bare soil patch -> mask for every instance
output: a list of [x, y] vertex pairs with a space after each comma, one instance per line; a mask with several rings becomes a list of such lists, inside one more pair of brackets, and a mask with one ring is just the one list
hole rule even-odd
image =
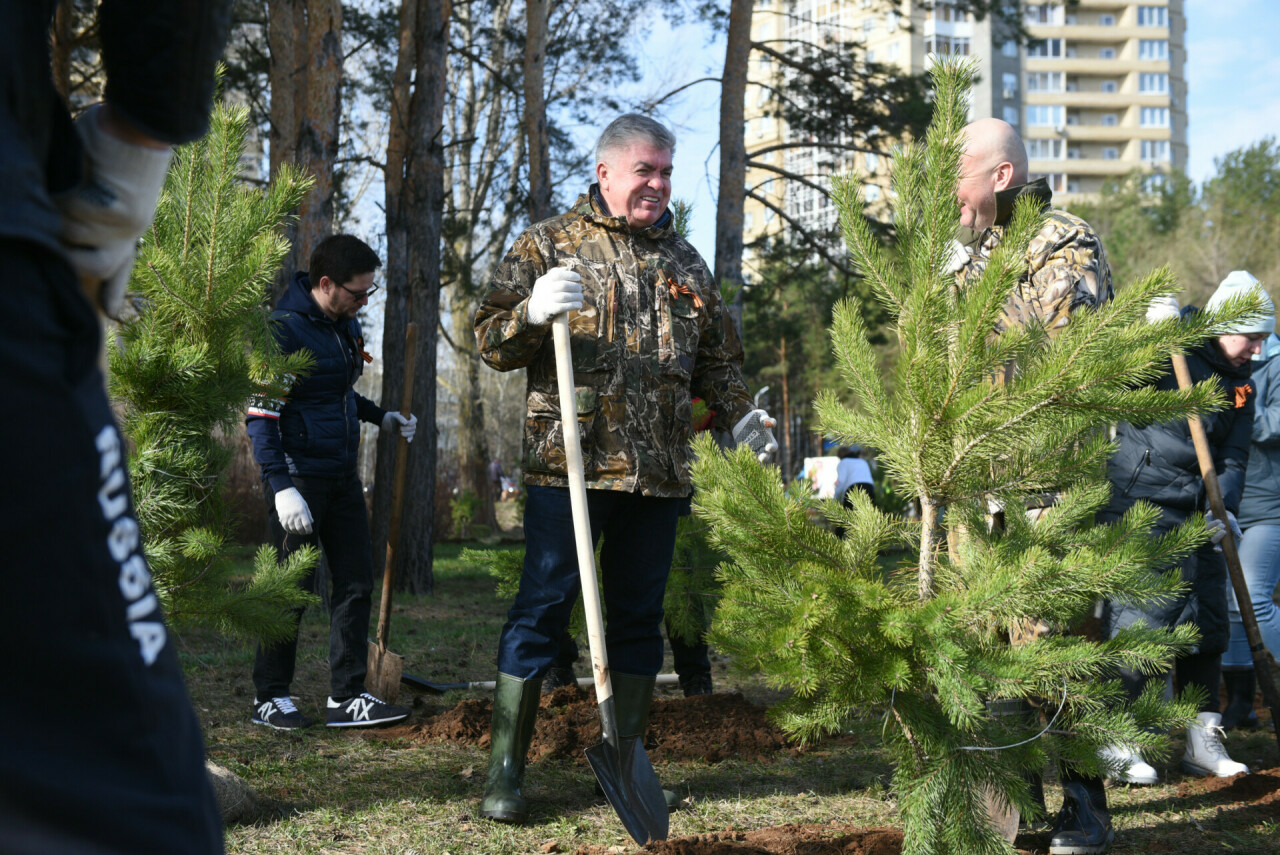
[[[730, 758], [760, 760], [798, 753], [802, 750], [766, 719], [766, 708], [750, 702], [739, 693], [724, 693], [653, 701], [645, 745], [652, 762], [695, 760], [717, 762]], [[531, 763], [549, 757], [571, 760], [585, 764], [585, 749], [600, 742], [600, 720], [595, 698], [576, 686], [567, 686], [542, 697], [529, 757]], [[468, 699], [414, 724], [369, 732], [370, 738], [402, 738], [417, 744], [444, 742], [488, 747], [492, 705], [491, 699]]]

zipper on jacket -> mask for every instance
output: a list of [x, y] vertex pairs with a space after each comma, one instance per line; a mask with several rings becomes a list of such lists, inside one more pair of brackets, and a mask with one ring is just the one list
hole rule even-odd
[[[339, 345], [339, 349], [343, 356], [344, 364], [348, 378], [353, 388], [354, 382], [351, 378], [352, 373], [351, 356], [347, 347], [342, 341], [342, 337], [338, 332], [336, 326], [331, 325], [330, 329]], [[343, 399], [344, 403], [342, 416], [342, 420], [344, 427], [344, 457], [350, 441], [350, 426], [345, 407], [345, 393]]]
[[1137, 466], [1124, 490], [1125, 496], [1134, 487], [1143, 467], [1149, 467], [1151, 464], [1151, 453], [1149, 448], [1144, 450], [1143, 458]]

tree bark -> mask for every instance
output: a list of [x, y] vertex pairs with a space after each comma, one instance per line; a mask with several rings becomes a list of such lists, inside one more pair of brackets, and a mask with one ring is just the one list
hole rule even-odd
[[338, 154], [342, 80], [342, 5], [340, 0], [268, 0], [268, 30], [270, 101], [270, 175], [274, 178], [283, 163], [295, 163], [315, 179], [315, 184], [299, 208], [297, 221], [289, 224], [286, 233], [292, 248], [277, 276], [272, 298], [273, 305], [286, 288], [295, 270], [304, 268], [312, 248], [332, 232], [334, 209], [333, 166]]
[[[442, 139], [445, 68], [450, 5], [448, 0], [404, 0], [400, 12], [398, 56], [392, 85], [391, 114], [386, 163], [385, 200], [387, 231], [387, 295], [383, 347], [383, 400], [395, 400], [404, 376], [404, 334], [408, 321], [416, 322], [421, 330], [414, 379], [415, 410], [422, 428], [408, 452], [403, 525], [398, 546], [397, 589], [425, 595], [433, 591], [434, 500], [437, 450], [436, 403], [436, 353], [438, 338], [444, 165]], [[385, 554], [394, 461], [394, 431], [379, 437], [374, 496], [373, 534], [376, 557]]]
[[546, 116], [545, 87], [545, 59], [547, 42], [548, 12], [547, 0], [527, 0], [526, 9], [527, 34], [524, 61], [525, 127], [527, 138], [529, 181], [529, 215], [531, 224], [552, 217], [551, 202], [550, 163]]
[[714, 272], [718, 282], [742, 283], [743, 227], [746, 171], [746, 160], [744, 130], [744, 105], [748, 71], [748, 60], [752, 45], [750, 36], [754, 1], [750, 0], [733, 0], [730, 4], [728, 34], [720, 103], [720, 166], [717, 208]]

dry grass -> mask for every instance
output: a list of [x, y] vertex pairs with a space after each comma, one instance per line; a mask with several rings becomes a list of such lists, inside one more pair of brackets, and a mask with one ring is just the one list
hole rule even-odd
[[[484, 783], [485, 753], [476, 748], [440, 744], [422, 747], [317, 727], [298, 733], [284, 733], [250, 725], [252, 651], [209, 636], [183, 638], [184, 662], [193, 699], [204, 724], [210, 758], [240, 774], [266, 800], [269, 809], [256, 823], [229, 828], [226, 845], [230, 853], [448, 853], [452, 855], [498, 855], [502, 853], [569, 852], [584, 844], [635, 849], [609, 808], [596, 800], [588, 767], [563, 761], [533, 763], [525, 779], [532, 806], [532, 823], [519, 827], [495, 824], [475, 816]], [[823, 749], [769, 763], [671, 763], [657, 767], [664, 784], [688, 796], [691, 807], [671, 816], [671, 837], [732, 828], [747, 830], [788, 823], [897, 824], [888, 763], [870, 738], [865, 745]], [[437, 593], [431, 598], [401, 597], [394, 608], [391, 648], [406, 657], [406, 670], [439, 682], [492, 679], [496, 641], [507, 607], [493, 596], [493, 583], [483, 569], [461, 565], [456, 544], [437, 549]], [[1209, 853], [1280, 853], [1278, 805], [1225, 802], [1210, 794], [1179, 795], [1178, 742], [1172, 768], [1162, 769], [1163, 786], [1110, 791], [1118, 837], [1115, 852]], [[327, 618], [317, 610], [303, 620], [295, 692], [303, 711], [318, 718], [327, 692]], [[1280, 752], [1271, 734], [1232, 735], [1228, 744], [1233, 756], [1258, 768], [1280, 767]], [[765, 704], [776, 697], [755, 678], [732, 674], [717, 661], [717, 690], [737, 690]], [[454, 704], [466, 694], [413, 696], [416, 717]], [[1044, 849], [1044, 835], [1020, 839], [1019, 846]], [[1050, 786], [1051, 808], [1058, 798]]]

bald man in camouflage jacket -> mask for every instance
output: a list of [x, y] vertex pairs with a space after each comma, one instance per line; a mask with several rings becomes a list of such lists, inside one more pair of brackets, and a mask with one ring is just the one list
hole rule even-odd
[[[1065, 327], [1076, 310], [1095, 308], [1114, 297], [1111, 273], [1100, 238], [1085, 221], [1068, 212], [1049, 209], [1053, 192], [1044, 178], [1029, 182], [1027, 156], [1021, 138], [1009, 124], [993, 118], [977, 120], [966, 127], [957, 194], [961, 209], [961, 225], [979, 233], [978, 241], [969, 248], [958, 247], [952, 264], [961, 283], [980, 277], [996, 247], [1002, 242], [1017, 199], [1027, 197], [1035, 199], [1046, 215], [1041, 229], [1027, 246], [1026, 270], [1005, 305], [992, 333], [1039, 324], [1052, 336]], [[1107, 851], [1114, 837], [1102, 780], [1086, 776], [1064, 767], [1061, 775], [1064, 791], [1063, 807], [1052, 829], [1049, 847], [1050, 855], [1090, 855]], [[1029, 782], [1043, 804], [1040, 779]], [[1017, 364], [1009, 364], [1002, 379], [1011, 380]], [[1043, 507], [1031, 507], [1027, 512], [1033, 519], [1044, 511]], [[1051, 505], [1057, 494], [1046, 494], [1043, 505]]]
[[694, 248], [676, 232], [668, 207], [674, 138], [664, 126], [641, 115], [625, 115], [609, 124], [597, 145], [596, 183], [566, 213], [533, 225], [522, 234], [499, 265], [475, 319], [475, 335], [483, 360], [498, 371], [527, 368], [527, 404], [522, 465], [527, 492], [524, 523], [526, 554], [519, 590], [500, 638], [489, 773], [481, 814], [500, 821], [523, 822], [529, 813], [519, 786], [543, 677], [554, 660], [580, 590], [550, 321], [568, 311], [573, 368], [593, 543], [604, 537], [600, 560], [607, 622], [605, 638], [621, 738], [642, 737], [662, 652], [662, 601], [673, 554], [677, 519], [689, 500], [693, 397], [701, 397], [714, 412], [714, 424], [736, 434], [754, 410], [741, 373], [742, 347], [711, 273]]

